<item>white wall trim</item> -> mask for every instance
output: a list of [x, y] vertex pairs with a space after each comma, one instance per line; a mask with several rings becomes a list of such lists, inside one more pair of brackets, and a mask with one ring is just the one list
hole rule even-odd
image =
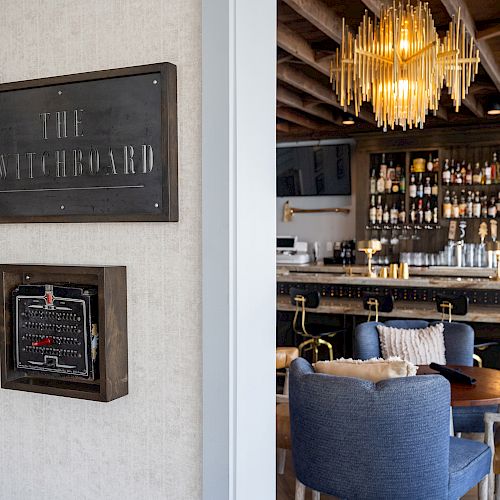
[[203, 150], [202, 181], [203, 213], [203, 499], [208, 500], [274, 499], [275, 495], [275, 303], [276, 293], [275, 270], [275, 129], [276, 2], [267, 0], [203, 0], [202, 68], [203, 88], [202, 146]]

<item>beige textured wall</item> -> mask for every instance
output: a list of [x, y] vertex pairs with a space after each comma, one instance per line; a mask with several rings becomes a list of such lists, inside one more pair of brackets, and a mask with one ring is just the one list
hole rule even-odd
[[0, 225], [0, 263], [109, 264], [126, 265], [128, 274], [129, 396], [110, 403], [100, 403], [4, 390], [0, 390], [0, 499], [44, 500], [75, 499], [195, 499], [201, 497], [201, 267], [200, 178], [201, 107], [201, 0], [0, 0], [0, 80], [4, 82], [167, 61], [178, 64], [180, 223]]

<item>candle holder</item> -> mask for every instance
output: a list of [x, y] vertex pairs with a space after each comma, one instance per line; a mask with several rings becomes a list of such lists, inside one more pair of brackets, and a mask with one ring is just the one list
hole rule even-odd
[[376, 277], [376, 273], [372, 270], [372, 258], [374, 254], [382, 249], [381, 241], [373, 239], [371, 240], [362, 240], [357, 243], [357, 250], [365, 253], [367, 257], [368, 261], [368, 269], [367, 276], [371, 278]]
[[486, 246], [488, 251], [492, 251], [494, 253], [496, 261], [496, 275], [489, 278], [496, 281], [500, 281], [500, 242], [496, 241], [492, 242], [488, 242]]

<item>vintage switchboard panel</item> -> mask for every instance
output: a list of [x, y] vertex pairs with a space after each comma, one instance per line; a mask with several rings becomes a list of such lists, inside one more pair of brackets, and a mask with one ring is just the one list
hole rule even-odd
[[107, 402], [128, 395], [127, 297], [126, 267], [122, 266], [62, 266], [19, 264], [0, 265], [0, 354], [1, 388], [47, 394], [98, 401]]
[[54, 286], [46, 283], [45, 285], [23, 285], [16, 287], [13, 293], [13, 311], [15, 342], [15, 358], [17, 367], [22, 369], [85, 377], [93, 380], [98, 371], [97, 356], [98, 352], [97, 307], [97, 289], [93, 287], [84, 287]]

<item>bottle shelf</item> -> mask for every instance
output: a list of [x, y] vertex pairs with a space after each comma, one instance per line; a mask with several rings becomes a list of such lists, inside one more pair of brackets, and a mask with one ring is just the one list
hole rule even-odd
[[439, 229], [442, 227], [440, 224], [430, 223], [426, 223], [418, 224], [414, 223], [394, 224], [387, 224], [384, 223], [380, 224], [369, 224], [365, 226], [366, 230], [432, 230]]

